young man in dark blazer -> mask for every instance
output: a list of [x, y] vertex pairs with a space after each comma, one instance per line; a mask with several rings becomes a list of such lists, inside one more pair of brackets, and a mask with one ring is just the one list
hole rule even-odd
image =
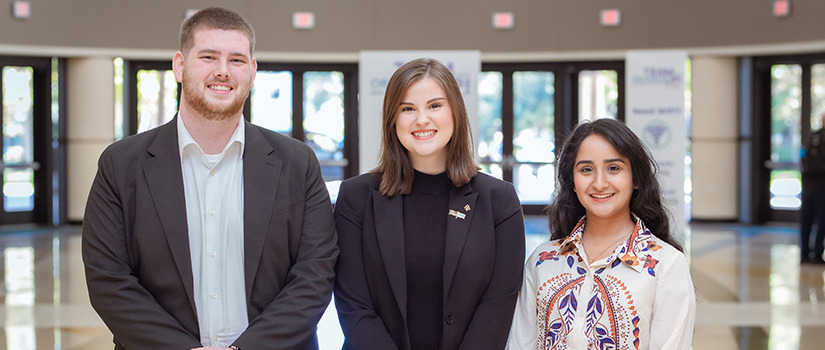
[[183, 90], [178, 115], [168, 124], [112, 144], [103, 152], [86, 207], [83, 229], [82, 251], [91, 303], [113, 334], [116, 349], [318, 349], [315, 327], [330, 300], [338, 251], [329, 197], [314, 152], [303, 143], [253, 125], [243, 119], [242, 108], [252, 86], [257, 66], [253, 56], [254, 31], [240, 15], [225, 9], [211, 8], [202, 10], [184, 22], [181, 31], [181, 49], [173, 58], [173, 68]]

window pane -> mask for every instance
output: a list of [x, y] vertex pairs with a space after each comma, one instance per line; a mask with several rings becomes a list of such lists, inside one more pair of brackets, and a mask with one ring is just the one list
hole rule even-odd
[[822, 118], [825, 117], [825, 64], [814, 64], [812, 68], [811, 95], [812, 106], [811, 125], [811, 131], [815, 131], [820, 129], [823, 127], [822, 122]]
[[304, 115], [303, 124], [306, 143], [315, 151], [321, 165], [322, 173], [333, 200], [337, 197], [337, 189], [344, 177], [344, 169], [348, 162], [343, 156], [344, 139], [344, 76], [342, 72], [304, 72]]
[[32, 164], [34, 160], [33, 153], [33, 69], [29, 67], [9, 67], [3, 67], [2, 73], [3, 117], [3, 161], [5, 165], [3, 172], [4, 184], [3, 188], [4, 198], [4, 209], [9, 212], [16, 211], [29, 211], [34, 209], [34, 189]]
[[502, 161], [502, 143], [503, 139], [502, 128], [502, 72], [481, 72], [479, 78], [479, 85], [478, 89], [479, 103], [479, 137], [477, 150], [481, 163], [494, 163]]
[[784, 162], [799, 163], [801, 139], [800, 141], [801, 89], [801, 67], [797, 65], [774, 65], [772, 69], [772, 82], [771, 87], [772, 91], [771, 112], [771, 161], [776, 162]]
[[801, 78], [802, 70], [799, 65], [774, 65], [771, 70], [772, 79], [771, 86], [771, 161], [775, 164], [771, 174], [770, 190], [771, 194], [770, 204], [773, 209], [798, 209], [801, 203], [799, 198], [801, 189], [799, 169], [801, 138], [800, 134], [801, 100]]
[[255, 80], [255, 84], [251, 92], [251, 111], [250, 120], [252, 123], [277, 132], [290, 135], [293, 129], [292, 120], [292, 72], [286, 71], [258, 71]]
[[552, 72], [515, 72], [513, 76], [514, 94], [514, 154], [517, 162], [553, 162], [554, 158], [554, 76]]
[[581, 71], [579, 74], [579, 120], [589, 120], [603, 118], [617, 119], [618, 106], [618, 72], [611, 70], [601, 70], [597, 71]]
[[552, 72], [515, 72], [513, 76], [514, 102], [514, 134], [513, 147], [516, 164], [513, 170], [513, 182], [523, 204], [544, 204], [549, 203], [554, 187], [554, 153], [555, 149], [554, 114], [554, 76]]
[[524, 204], [549, 204], [555, 187], [555, 165], [551, 163], [528, 163], [517, 164], [514, 168], [514, 180], [520, 201]]
[[137, 132], [139, 133], [161, 125], [171, 120], [174, 116], [178, 109], [177, 100], [177, 83], [173, 70], [139, 70], [137, 73], [137, 89], [138, 101], [137, 105], [138, 117], [138, 125]]

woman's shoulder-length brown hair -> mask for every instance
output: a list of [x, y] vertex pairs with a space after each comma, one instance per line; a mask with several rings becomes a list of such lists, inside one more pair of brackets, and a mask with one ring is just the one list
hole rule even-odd
[[371, 172], [380, 179], [379, 191], [384, 195], [390, 197], [399, 194], [410, 194], [412, 187], [414, 171], [409, 155], [397, 136], [395, 125], [398, 113], [398, 107], [410, 86], [425, 78], [431, 78], [438, 83], [445, 92], [447, 101], [452, 111], [454, 126], [450, 141], [446, 145], [448, 155], [446, 169], [448, 177], [455, 186], [459, 187], [468, 183], [479, 170], [473, 159], [472, 150], [472, 137], [467, 113], [460, 89], [453, 75], [446, 66], [434, 59], [422, 58], [408, 62], [395, 71], [388, 83], [384, 98], [383, 108], [381, 149], [378, 164]]

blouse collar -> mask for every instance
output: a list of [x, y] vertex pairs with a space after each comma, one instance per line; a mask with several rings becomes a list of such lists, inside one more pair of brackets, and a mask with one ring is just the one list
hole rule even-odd
[[[608, 264], [614, 267], [621, 262], [614, 260], [618, 258], [623, 262], [638, 272], [644, 271], [650, 264], [654, 264], [658, 262], [649, 255], [650, 251], [658, 251], [662, 247], [656, 241], [655, 237], [646, 227], [640, 218], [632, 214], [635, 221], [635, 226], [630, 236], [620, 248], [615, 249], [608, 259]], [[560, 243], [559, 254], [568, 254], [573, 252], [577, 253], [583, 249], [581, 242], [582, 236], [586, 223], [586, 216], [583, 216], [576, 225], [570, 235]]]

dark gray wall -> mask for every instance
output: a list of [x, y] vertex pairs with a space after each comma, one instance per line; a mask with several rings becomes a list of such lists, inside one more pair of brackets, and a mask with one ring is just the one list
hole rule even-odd
[[[792, 15], [788, 18], [774, 18], [771, 12], [772, 0], [404, 0], [229, 0], [221, 1], [169, 0], [31, 0], [33, 15], [28, 21], [11, 19], [11, 0], [1, 0], [0, 8], [0, 45], [167, 50], [177, 50], [177, 32], [186, 9], [220, 5], [238, 11], [252, 23], [258, 35], [257, 52], [328, 52], [351, 53], [366, 50], [475, 49], [484, 52], [552, 52], [701, 47], [775, 44], [825, 40], [825, 0], [792, 0]], [[313, 11], [316, 16], [316, 29], [308, 31], [296, 31], [291, 28], [291, 14], [296, 11]], [[509, 11], [515, 13], [515, 29], [500, 32], [491, 28], [491, 14], [497, 11]], [[623, 25], [616, 28], [603, 28], [598, 24], [599, 11], [606, 8], [621, 9]]]

